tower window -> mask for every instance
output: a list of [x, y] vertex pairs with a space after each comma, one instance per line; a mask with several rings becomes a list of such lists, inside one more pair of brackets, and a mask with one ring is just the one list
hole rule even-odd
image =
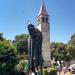
[[48, 18], [46, 18], [46, 22], [48, 22]]
[[45, 18], [43, 16], [42, 18], [42, 22], [45, 22]]

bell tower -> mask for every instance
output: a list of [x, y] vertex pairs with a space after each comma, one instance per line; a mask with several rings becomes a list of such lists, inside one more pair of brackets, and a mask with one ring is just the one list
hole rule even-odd
[[43, 61], [44, 59], [43, 64], [46, 66], [50, 66], [51, 58], [50, 45], [50, 29], [49, 16], [45, 7], [44, 2], [42, 2], [39, 12], [37, 18], [37, 27], [42, 33], [43, 40], [42, 43], [42, 51]]

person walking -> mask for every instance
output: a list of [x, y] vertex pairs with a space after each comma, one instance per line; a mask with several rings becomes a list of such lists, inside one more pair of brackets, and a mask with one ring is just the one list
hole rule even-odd
[[29, 71], [29, 75], [35, 75], [35, 74], [32, 69]]
[[37, 68], [35, 68], [36, 75], [41, 75], [41, 70], [39, 65]]
[[72, 75], [71, 69], [68, 69], [67, 73], [64, 74], [66, 75]]

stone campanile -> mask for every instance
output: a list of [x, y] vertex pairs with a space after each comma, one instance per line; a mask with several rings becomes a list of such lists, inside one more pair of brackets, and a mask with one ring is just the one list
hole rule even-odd
[[42, 33], [43, 38], [42, 47], [42, 54], [44, 62], [42, 63], [46, 66], [50, 66], [51, 58], [50, 45], [50, 29], [49, 16], [45, 7], [44, 2], [42, 2], [39, 12], [37, 18], [37, 27]]

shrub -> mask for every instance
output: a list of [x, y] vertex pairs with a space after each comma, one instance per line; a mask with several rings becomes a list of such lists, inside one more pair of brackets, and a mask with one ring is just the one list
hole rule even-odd
[[44, 69], [43, 67], [43, 75], [57, 75], [57, 70], [54, 68], [50, 68]]

